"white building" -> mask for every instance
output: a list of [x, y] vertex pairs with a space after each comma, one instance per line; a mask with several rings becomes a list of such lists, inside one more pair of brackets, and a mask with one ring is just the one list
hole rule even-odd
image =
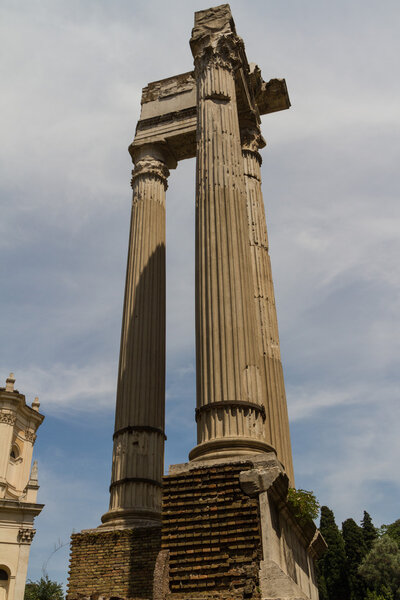
[[31, 407], [26, 404], [25, 396], [14, 389], [15, 378], [11, 373], [4, 388], [0, 388], [0, 600], [23, 600], [30, 548], [35, 533], [34, 519], [41, 511], [44, 505], [36, 503], [38, 488], [37, 464], [35, 460], [31, 470], [32, 455], [37, 430], [45, 417], [39, 413], [38, 397], [34, 401]]

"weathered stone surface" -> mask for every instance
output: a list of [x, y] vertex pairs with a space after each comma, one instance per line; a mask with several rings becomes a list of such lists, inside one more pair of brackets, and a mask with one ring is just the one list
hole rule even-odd
[[169, 568], [170, 554], [169, 550], [160, 550], [157, 557], [154, 570], [153, 581], [153, 600], [166, 600], [169, 594]]
[[[191, 46], [194, 57], [197, 86], [198, 120], [196, 195], [196, 326], [197, 421], [198, 444], [189, 455], [191, 460], [267, 451], [272, 448], [266, 443], [263, 403], [265, 385], [262, 376], [255, 327], [255, 308], [252, 300], [251, 267], [247, 230], [246, 199], [235, 86], [234, 71], [242, 62], [242, 42], [236, 34], [228, 4], [195, 14], [195, 26], [192, 33]], [[219, 26], [213, 25], [216, 14]]]
[[263, 399], [266, 412], [267, 441], [276, 449], [278, 457], [283, 464], [292, 486], [294, 486], [294, 476], [287, 405], [280, 351], [279, 335], [270, 257], [264, 204], [261, 188], [261, 158], [258, 152], [259, 148], [265, 145], [258, 126], [254, 124], [241, 132], [247, 202], [248, 229], [251, 255], [253, 292], [256, 311], [256, 330], [259, 335], [260, 352], [262, 357], [263, 376], [266, 382], [266, 394]]
[[[150, 83], [142, 90], [142, 107], [140, 119], [137, 125], [135, 137], [130, 149], [146, 143], [167, 142], [170, 150], [174, 157], [178, 161], [196, 156], [197, 102], [197, 93], [194, 72], [189, 72], [172, 77]], [[259, 74], [259, 78], [253, 78], [250, 70], [248, 75], [252, 79], [247, 79], [242, 72], [234, 72], [237, 107], [240, 129], [246, 128], [249, 118], [252, 123], [255, 115], [261, 115], [287, 109], [290, 105], [285, 79], [272, 79], [268, 82], [263, 81], [259, 68], [255, 65], [250, 65], [250, 69], [255, 68]], [[248, 90], [248, 85], [252, 86], [254, 80], [256, 87]], [[255, 104], [249, 103], [251, 98]]]
[[165, 404], [165, 194], [167, 183], [169, 158], [166, 154], [164, 146], [154, 144], [141, 147], [135, 151], [135, 168], [132, 174], [133, 200], [128, 258], [117, 392], [110, 505], [109, 511], [101, 519], [106, 527], [131, 527], [136, 523], [156, 521], [161, 519], [161, 484], [163, 471]]

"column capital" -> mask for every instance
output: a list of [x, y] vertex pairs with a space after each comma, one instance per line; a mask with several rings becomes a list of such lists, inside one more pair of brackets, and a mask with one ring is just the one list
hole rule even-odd
[[195, 65], [195, 69], [200, 72], [208, 67], [218, 67], [233, 71], [242, 65], [244, 52], [244, 47], [243, 40], [237, 35], [229, 4], [225, 4], [216, 7], [201, 11], [195, 12], [195, 22], [190, 43]]
[[256, 126], [241, 128], [241, 139], [242, 151], [249, 151], [257, 154], [261, 165], [261, 157], [258, 153], [258, 150], [266, 146], [266, 142], [261, 133], [260, 128]]
[[136, 162], [135, 167], [132, 172], [131, 185], [133, 189], [136, 180], [140, 177], [145, 177], [152, 176], [162, 181], [165, 191], [168, 186], [167, 182], [170, 172], [168, 168], [164, 162], [150, 155], [145, 155]]

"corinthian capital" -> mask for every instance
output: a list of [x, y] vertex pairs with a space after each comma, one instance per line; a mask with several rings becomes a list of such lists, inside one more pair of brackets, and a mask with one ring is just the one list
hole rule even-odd
[[136, 179], [140, 177], [152, 177], [157, 178], [161, 180], [166, 190], [168, 186], [167, 181], [168, 177], [170, 173], [169, 170], [164, 162], [150, 155], [145, 155], [136, 162], [135, 167], [132, 172], [131, 184], [133, 189]]
[[258, 152], [259, 149], [265, 147], [266, 143], [264, 139], [261, 134], [260, 128], [256, 126], [252, 126], [250, 127], [246, 127], [240, 130], [242, 149], [243, 151]]
[[201, 72], [203, 69], [211, 67], [218, 67], [230, 70], [234, 70], [240, 67], [242, 63], [242, 55], [244, 48], [242, 39], [237, 35], [229, 4], [225, 4], [220, 6], [201, 11], [195, 13], [195, 25], [192, 31], [192, 36], [190, 42], [191, 49], [194, 57], [195, 69]]

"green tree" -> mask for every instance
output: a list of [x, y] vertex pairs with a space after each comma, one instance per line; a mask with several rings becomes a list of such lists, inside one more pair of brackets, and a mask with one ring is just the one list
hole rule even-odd
[[383, 533], [389, 535], [400, 547], [400, 519], [397, 520], [389, 525], [382, 525], [381, 530]]
[[376, 591], [368, 590], [367, 591], [366, 595], [365, 600], [393, 600], [393, 595], [391, 591], [387, 588], [381, 593], [377, 593]]
[[46, 573], [39, 581], [35, 582], [30, 581], [26, 584], [25, 591], [24, 600], [64, 600], [64, 595], [63, 590], [61, 584], [54, 581], [50, 580]]
[[302, 489], [289, 488], [288, 493], [288, 500], [295, 514], [300, 521], [316, 520], [318, 516], [320, 505], [313, 492]]
[[350, 518], [342, 523], [342, 535], [345, 543], [346, 561], [346, 568], [350, 591], [350, 596], [351, 600], [362, 600], [365, 598], [366, 590], [365, 580], [359, 575], [358, 570], [361, 563], [368, 551], [364, 540], [363, 529], [357, 525], [353, 519]]
[[394, 600], [400, 600], [400, 548], [396, 541], [387, 534], [375, 541], [371, 550], [362, 562], [359, 568], [359, 573], [365, 580], [369, 588], [378, 595], [383, 596], [385, 600], [390, 598], [390, 594]]
[[364, 510], [364, 514], [361, 523], [363, 533], [364, 541], [368, 550], [369, 552], [372, 548], [373, 543], [378, 536], [377, 531], [372, 522], [372, 520], [368, 512]]
[[318, 569], [320, 580], [319, 586], [321, 597], [326, 593], [328, 600], [348, 600], [350, 596], [346, 570], [346, 557], [344, 540], [336, 524], [333, 512], [326, 506], [322, 506], [321, 511], [320, 530], [328, 546], [328, 550], [318, 562]]

